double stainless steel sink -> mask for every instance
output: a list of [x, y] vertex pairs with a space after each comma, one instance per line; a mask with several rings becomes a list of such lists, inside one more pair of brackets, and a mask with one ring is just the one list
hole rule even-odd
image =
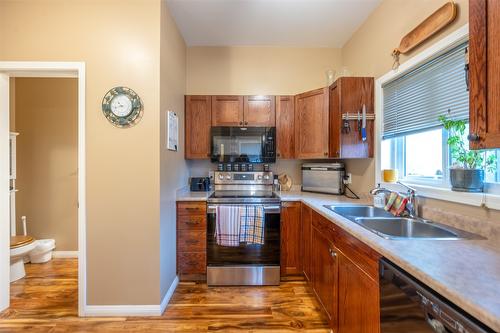
[[356, 223], [382, 237], [388, 239], [421, 239], [444, 240], [473, 239], [482, 239], [482, 237], [468, 232], [420, 218], [396, 217], [383, 209], [371, 206], [355, 205], [325, 205], [326, 208]]

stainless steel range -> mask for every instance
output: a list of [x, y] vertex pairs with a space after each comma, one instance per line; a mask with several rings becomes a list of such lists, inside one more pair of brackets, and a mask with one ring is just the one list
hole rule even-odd
[[[280, 280], [280, 197], [273, 192], [273, 172], [257, 172], [214, 172], [214, 192], [207, 200], [207, 211], [208, 217], [207, 222], [207, 285], [278, 285]], [[238, 246], [231, 247], [218, 245], [215, 236], [218, 206], [235, 206], [262, 206], [264, 211], [264, 240], [262, 244], [250, 244], [242, 243]]]

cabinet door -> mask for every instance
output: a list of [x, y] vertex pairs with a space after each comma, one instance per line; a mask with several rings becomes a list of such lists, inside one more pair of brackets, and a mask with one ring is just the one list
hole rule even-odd
[[296, 147], [296, 158], [303, 159], [311, 159], [328, 157], [328, 142], [329, 138], [328, 133], [328, 88], [321, 88], [295, 96], [295, 115], [296, 137], [295, 143]]
[[276, 125], [275, 108], [275, 96], [244, 96], [244, 126], [274, 127]]
[[243, 126], [243, 96], [212, 96], [212, 126]]
[[295, 133], [294, 96], [276, 96], [276, 129], [277, 151], [277, 157], [283, 159], [291, 159], [295, 158]]
[[471, 149], [500, 148], [500, 37], [500, 0], [469, 0], [469, 47], [470, 109], [470, 145]]
[[329, 156], [336, 158], [369, 158], [373, 157], [374, 138], [374, 120], [366, 120], [366, 135], [367, 139], [363, 142], [360, 128], [357, 120], [349, 120], [350, 131], [341, 131], [343, 123], [342, 114], [349, 113], [362, 116], [362, 109], [364, 104], [367, 114], [372, 114], [374, 111], [374, 79], [371, 77], [341, 77], [330, 88], [329, 97], [330, 106], [329, 111], [330, 137]]
[[301, 206], [300, 202], [282, 202], [281, 219], [281, 276], [292, 275], [301, 275], [303, 270], [302, 266], [301, 243]]
[[312, 281], [311, 260], [312, 226], [312, 209], [303, 203], [301, 209], [302, 239], [302, 249], [303, 267], [303, 271], [305, 276], [308, 281]]
[[329, 240], [325, 236], [324, 232], [314, 227], [312, 229], [312, 284], [316, 295], [323, 307], [327, 315], [331, 327], [333, 328], [337, 327], [337, 306], [338, 302], [337, 287], [338, 264], [337, 251]]
[[329, 144], [329, 157], [336, 158], [340, 158], [341, 154], [341, 138], [342, 126], [343, 122], [341, 118], [342, 114], [340, 103], [340, 90], [339, 79], [330, 86], [329, 91], [329, 137], [330, 135]]
[[338, 269], [338, 333], [380, 333], [379, 302], [379, 284], [345, 256], [340, 251], [337, 255], [339, 264]]
[[211, 96], [186, 96], [185, 105], [185, 157], [187, 159], [208, 159], [210, 155], [210, 138], [211, 116]]

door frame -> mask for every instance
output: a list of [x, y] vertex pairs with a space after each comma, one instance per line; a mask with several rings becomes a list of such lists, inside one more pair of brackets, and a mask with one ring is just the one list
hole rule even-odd
[[10, 271], [10, 232], [8, 232], [10, 226], [8, 205], [9, 201], [9, 145], [9, 77], [42, 77], [65, 78], [78, 78], [78, 84], [78, 310], [79, 316], [84, 316], [84, 310], [86, 306], [86, 183], [85, 116], [85, 62], [30, 62], [0, 61], [0, 156], [7, 156], [7, 158], [0, 158], [0, 290], [0, 312], [9, 307], [10, 303], [10, 283], [9, 279]]

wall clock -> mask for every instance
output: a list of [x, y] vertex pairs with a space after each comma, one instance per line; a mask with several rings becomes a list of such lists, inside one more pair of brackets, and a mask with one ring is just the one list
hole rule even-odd
[[106, 118], [114, 125], [121, 128], [125, 128], [133, 126], [139, 122], [143, 113], [143, 105], [140, 98], [132, 89], [125, 87], [114, 87], [106, 93], [102, 101], [102, 110]]

